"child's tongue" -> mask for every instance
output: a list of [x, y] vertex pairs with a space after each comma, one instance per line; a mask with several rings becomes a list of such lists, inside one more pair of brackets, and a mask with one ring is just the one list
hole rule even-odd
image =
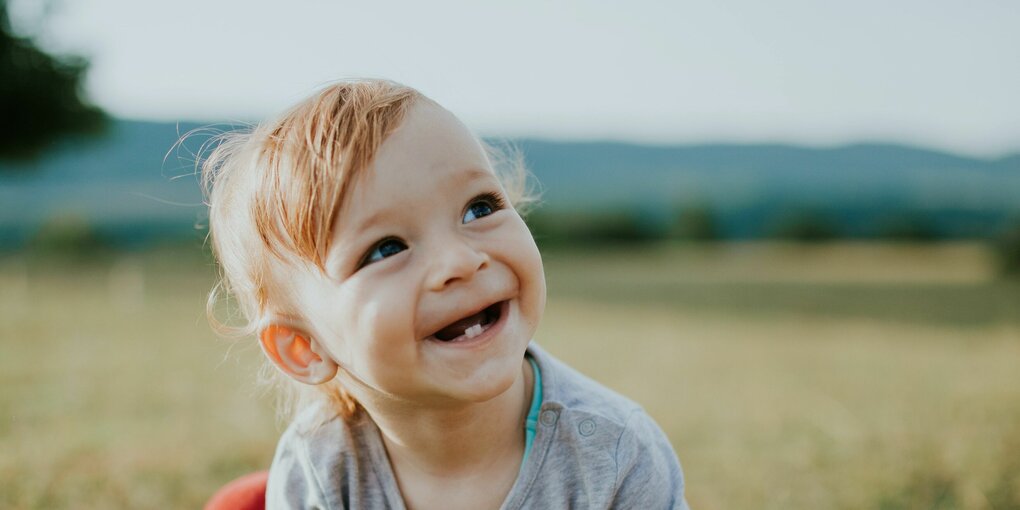
[[483, 311], [476, 314], [457, 321], [442, 329], [435, 334], [435, 337], [445, 341], [454, 339], [464, 334], [467, 329], [477, 324], [483, 324], [486, 313]]

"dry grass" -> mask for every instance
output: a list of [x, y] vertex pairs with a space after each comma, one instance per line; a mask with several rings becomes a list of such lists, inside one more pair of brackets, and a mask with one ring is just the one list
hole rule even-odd
[[1020, 437], [1020, 339], [1015, 326], [992, 326], [963, 330], [858, 320], [813, 319], [808, 317], [736, 320], [728, 314], [695, 314], [644, 305], [630, 308], [561, 300], [551, 306], [540, 336], [547, 347], [597, 379], [640, 401], [668, 432], [687, 469], [690, 502], [698, 508], [870, 508], [917, 476], [946, 476], [971, 499], [960, 508], [984, 508], [981, 492], [992, 489], [1009, 455], [1020, 455], [1020, 450], [1001, 451], [1002, 443]]
[[[605, 251], [599, 254], [554, 253], [547, 256], [551, 300], [537, 338], [547, 349], [597, 379], [644, 404], [670, 436], [686, 468], [689, 501], [698, 509], [763, 508], [1020, 508], [1020, 287], [992, 280], [986, 252], [980, 247], [831, 246], [808, 250], [785, 245], [738, 246]], [[212, 273], [201, 258], [161, 252], [116, 260], [69, 264], [17, 257], [0, 262], [0, 508], [195, 508], [226, 480], [269, 464], [278, 432], [267, 400], [253, 393], [258, 351], [214, 338], [201, 311]]]
[[271, 459], [276, 432], [271, 411], [251, 390], [257, 350], [235, 348], [228, 358], [228, 343], [214, 338], [204, 320], [203, 305], [211, 274], [199, 265], [182, 265], [155, 256], [146, 261], [126, 259], [112, 266], [101, 262], [61, 267], [29, 262], [27, 286], [16, 281], [26, 264], [6, 265], [7, 284], [0, 300], [5, 315], [0, 327], [4, 353], [0, 360], [0, 508], [196, 508], [221, 484], [242, 472], [264, 466]]

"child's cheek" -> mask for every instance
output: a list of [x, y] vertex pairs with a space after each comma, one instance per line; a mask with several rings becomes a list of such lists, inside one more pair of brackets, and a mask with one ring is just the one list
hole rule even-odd
[[399, 393], [406, 390], [412, 375], [408, 367], [413, 367], [418, 355], [419, 342], [414, 333], [414, 293], [405, 285], [399, 285], [397, 281], [373, 281], [372, 287], [364, 287], [345, 296], [338, 314], [343, 323], [339, 335], [339, 342], [344, 344], [350, 366], [358, 375], [375, 388]]
[[522, 233], [518, 240], [519, 248], [522, 252], [522, 256], [532, 278], [540, 279], [542, 288], [544, 289], [544, 269], [540, 252], [534, 239], [527, 227], [523, 223], [521, 219]]
[[517, 276], [521, 294], [521, 312], [531, 334], [536, 330], [544, 310], [546, 295], [544, 269], [540, 253], [534, 239], [523, 220], [518, 216], [512, 232], [508, 232], [507, 241], [504, 248], [510, 256], [512, 267]]
[[416, 294], [412, 285], [408, 285], [407, 276], [391, 275], [361, 284], [344, 295], [339, 312], [351, 326], [352, 335], [357, 342], [369, 344], [381, 349], [388, 345], [403, 344], [414, 340], [415, 300]]

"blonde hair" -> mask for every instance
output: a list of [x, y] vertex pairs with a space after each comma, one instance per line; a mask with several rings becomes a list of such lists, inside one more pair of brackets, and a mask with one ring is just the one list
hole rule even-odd
[[[322, 271], [339, 211], [356, 178], [369, 167], [381, 144], [399, 126], [408, 110], [418, 101], [432, 101], [414, 89], [388, 80], [362, 79], [332, 83], [279, 117], [246, 131], [229, 132], [219, 136], [202, 164], [202, 179], [209, 207], [209, 235], [221, 277], [210, 293], [206, 311], [213, 328], [224, 335], [245, 337], [257, 334], [269, 303], [269, 286], [273, 263], [303, 263]], [[357, 413], [360, 406], [336, 379], [322, 385], [310, 386], [289, 379], [266, 360], [261, 373], [262, 382], [277, 390], [278, 416], [287, 420], [306, 406], [321, 402], [346, 419]], [[509, 146], [498, 148], [482, 143], [510, 199], [519, 212], [534, 201], [520, 152]], [[229, 326], [216, 318], [216, 308], [223, 298], [232, 296], [243, 318], [240, 326]]]

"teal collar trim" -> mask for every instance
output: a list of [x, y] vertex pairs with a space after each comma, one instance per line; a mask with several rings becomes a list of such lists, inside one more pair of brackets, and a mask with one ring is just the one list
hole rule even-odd
[[534, 376], [533, 393], [531, 404], [525, 423], [525, 443], [524, 460], [526, 460], [535, 438], [537, 426], [542, 400], [542, 391], [541, 374], [538, 365], [530, 355], [526, 357], [532, 367]]

